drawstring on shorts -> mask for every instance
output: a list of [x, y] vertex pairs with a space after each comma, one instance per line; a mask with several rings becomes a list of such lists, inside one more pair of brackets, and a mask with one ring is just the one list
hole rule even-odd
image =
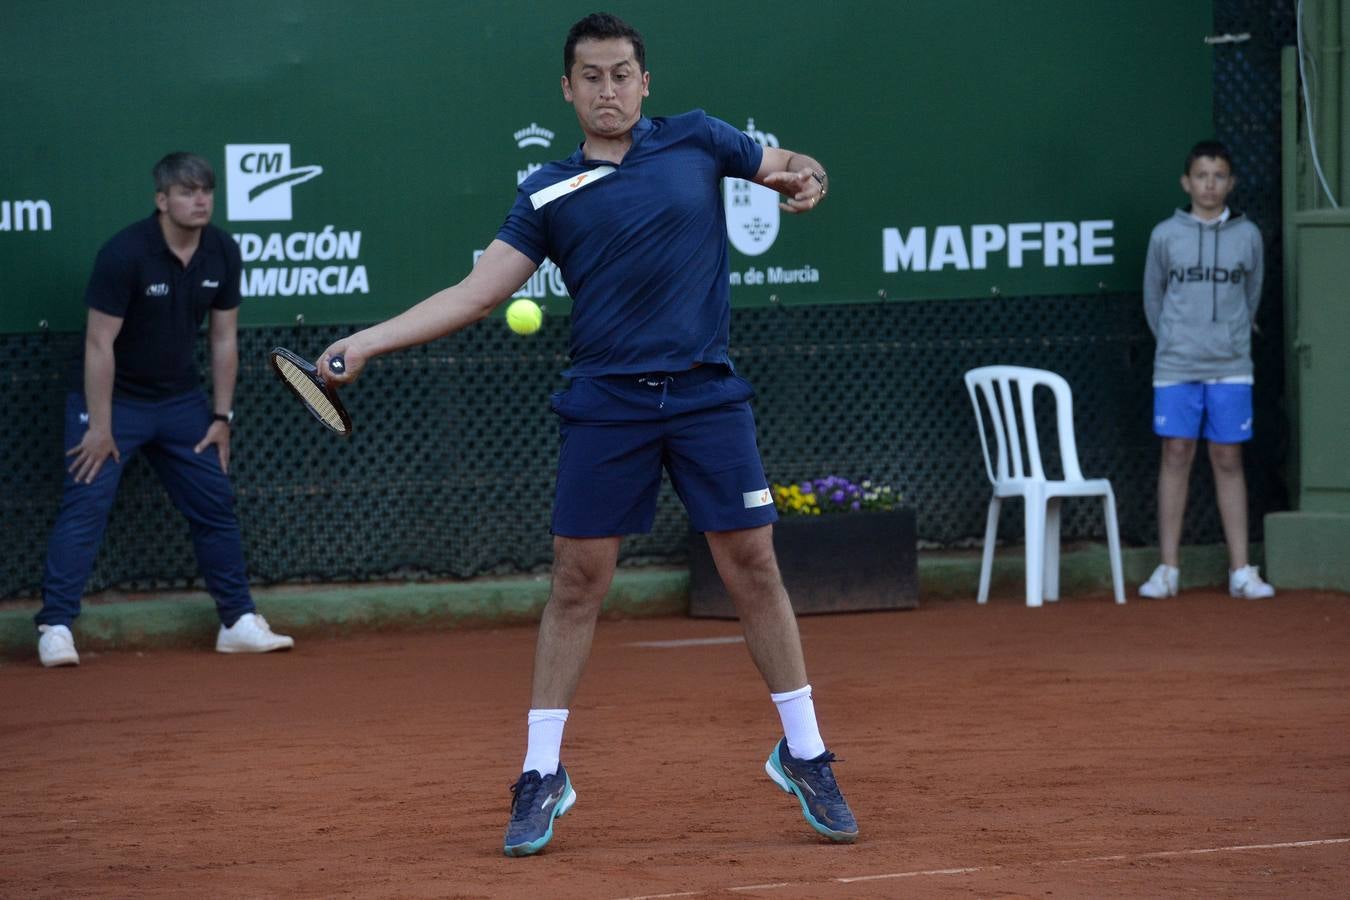
[[639, 383], [649, 387], [655, 387], [659, 385], [662, 389], [660, 399], [658, 405], [658, 409], [662, 409], [668, 394], [668, 388], [675, 380], [673, 375], [669, 374], [664, 374], [658, 375], [652, 374], [640, 375], [637, 379]]

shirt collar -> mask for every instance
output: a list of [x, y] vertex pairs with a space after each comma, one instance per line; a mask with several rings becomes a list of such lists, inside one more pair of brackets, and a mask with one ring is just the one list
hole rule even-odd
[[[159, 219], [159, 213], [157, 209], [146, 219], [142, 220], [145, 230], [145, 236], [153, 253], [158, 254], [166, 254], [182, 266], [181, 262], [168, 246]], [[202, 228], [198, 246], [184, 269], [192, 267], [202, 255], [202, 248], [208, 226]]]
[[[629, 152], [636, 148], [640, 143], [654, 128], [652, 121], [644, 115], [639, 117], [630, 131], [631, 141]], [[609, 164], [599, 160], [589, 161], [584, 157], [584, 140], [578, 144], [573, 154], [568, 158], [568, 162], [581, 166], [590, 165]]]
[[1213, 219], [1203, 219], [1197, 216], [1192, 212], [1189, 206], [1183, 211], [1196, 222], [1205, 225], [1215, 226], [1220, 225], [1228, 221], [1231, 216], [1231, 211], [1229, 207], [1225, 207], [1219, 216]]
[[143, 222], [145, 228], [146, 238], [155, 253], [170, 252], [159, 223], [159, 214], [157, 209]]

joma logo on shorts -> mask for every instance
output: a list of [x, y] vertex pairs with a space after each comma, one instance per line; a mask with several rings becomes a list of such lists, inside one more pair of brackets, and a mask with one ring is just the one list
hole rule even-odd
[[755, 491], [743, 492], [742, 496], [744, 508], [751, 509], [769, 505], [773, 502], [772, 496], [769, 489], [765, 488]]

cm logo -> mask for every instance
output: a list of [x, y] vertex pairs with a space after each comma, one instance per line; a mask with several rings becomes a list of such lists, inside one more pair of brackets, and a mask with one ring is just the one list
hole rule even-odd
[[322, 167], [315, 165], [293, 167], [291, 163], [291, 149], [289, 144], [226, 144], [227, 194], [227, 219], [234, 221], [272, 221], [292, 219], [292, 187], [321, 175]]

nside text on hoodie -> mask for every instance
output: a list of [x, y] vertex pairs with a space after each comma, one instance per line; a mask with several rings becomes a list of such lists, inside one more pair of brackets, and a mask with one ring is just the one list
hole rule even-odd
[[1177, 209], [1173, 216], [1157, 225], [1151, 233], [1144, 276], [1143, 301], [1148, 324], [1157, 341], [1153, 377], [1155, 381], [1192, 382], [1253, 374], [1250, 346], [1252, 325], [1261, 296], [1263, 273], [1263, 246], [1259, 228], [1242, 214], [1226, 215], [1211, 221], [1202, 221], [1185, 210]]

